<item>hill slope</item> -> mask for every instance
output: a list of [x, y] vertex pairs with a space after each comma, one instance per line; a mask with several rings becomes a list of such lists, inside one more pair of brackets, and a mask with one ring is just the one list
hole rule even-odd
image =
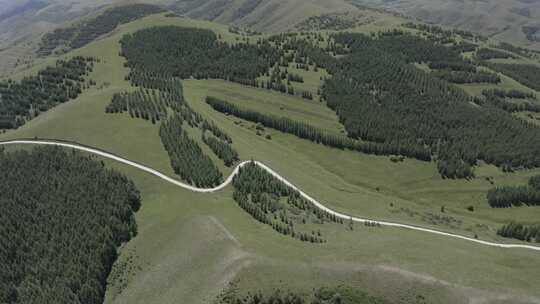
[[510, 0], [504, 1], [492, 0], [482, 1], [444, 0], [393, 0], [389, 1], [381, 0], [351, 0], [352, 3], [396, 11], [419, 19], [425, 22], [460, 28], [492, 36], [513, 43], [540, 49], [540, 0]]
[[357, 10], [355, 7], [342, 0], [318, 0], [300, 1], [278, 0], [260, 1], [262, 0], [231, 0], [217, 1], [213, 0], [195, 1], [181, 1], [175, 3], [170, 7], [193, 18], [211, 20], [221, 23], [248, 26], [258, 31], [273, 32], [285, 31], [293, 28], [295, 24], [309, 17], [331, 12], [344, 12]]

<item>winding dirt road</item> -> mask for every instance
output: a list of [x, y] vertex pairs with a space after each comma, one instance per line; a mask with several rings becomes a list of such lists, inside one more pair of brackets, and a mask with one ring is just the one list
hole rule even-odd
[[[237, 165], [229, 177], [220, 185], [214, 188], [198, 188], [172, 178], [158, 171], [141, 164], [99, 149], [76, 143], [50, 140], [32, 140], [22, 139], [20, 140], [15, 140], [0, 142], [0, 146], [13, 145], [40, 145], [59, 146], [83, 151], [104, 157], [134, 167], [158, 177], [166, 181], [175, 185], [194, 192], [206, 193], [217, 192], [228, 186], [241, 168], [252, 161], [245, 161]], [[460, 239], [488, 246], [503, 248], [518, 248], [537, 251], [540, 251], [540, 247], [536, 246], [521, 244], [505, 244], [485, 241], [460, 235], [417, 226], [403, 224], [383, 221], [379, 221], [365, 218], [354, 217], [332, 210], [305, 193], [300, 189], [266, 165], [258, 161], [253, 161], [259, 166], [290, 187], [299, 192], [302, 197], [309, 201], [322, 210], [343, 219], [361, 223], [369, 222], [385, 226], [414, 230], [429, 233]]]

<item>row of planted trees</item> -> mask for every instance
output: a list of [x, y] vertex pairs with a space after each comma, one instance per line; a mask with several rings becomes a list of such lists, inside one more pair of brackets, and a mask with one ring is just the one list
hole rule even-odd
[[272, 128], [287, 133], [295, 135], [301, 138], [332, 147], [359, 151], [371, 154], [384, 155], [403, 155], [412, 156], [426, 160], [430, 160], [430, 152], [420, 147], [403, 147], [358, 141], [346, 136], [333, 134], [303, 122], [298, 122], [288, 118], [265, 114], [255, 111], [244, 109], [232, 103], [210, 96], [205, 100], [214, 110], [241, 118], [252, 122], [259, 123], [266, 127]]
[[490, 189], [487, 195], [488, 202], [492, 207], [499, 208], [506, 208], [514, 206], [520, 206], [525, 205], [529, 206], [540, 205], [540, 176], [535, 176], [530, 178], [527, 185], [515, 186], [506, 186]]

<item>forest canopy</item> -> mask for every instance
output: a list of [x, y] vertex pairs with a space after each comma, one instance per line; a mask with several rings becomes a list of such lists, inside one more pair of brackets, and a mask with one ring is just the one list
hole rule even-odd
[[0, 208], [0, 266], [0, 303], [40, 304], [44, 303], [97, 304], [103, 303], [107, 277], [117, 257], [117, 247], [131, 239], [137, 232], [134, 214], [140, 207], [140, 195], [134, 184], [120, 173], [105, 168], [103, 164], [79, 152], [67, 151], [57, 147], [42, 147], [30, 151], [0, 152]]
[[323, 94], [331, 108], [335, 109], [350, 135], [365, 140], [411, 146], [420, 144], [428, 146], [439, 160], [438, 167], [441, 174], [448, 177], [467, 177], [473, 174], [471, 168], [479, 159], [499, 166], [524, 167], [540, 167], [540, 129], [510, 115], [506, 112], [489, 105], [478, 107], [471, 103], [471, 98], [461, 89], [416, 68], [409, 63], [442, 61], [449, 62], [464, 62], [459, 56], [451, 50], [443, 51], [444, 47], [406, 34], [383, 35], [379, 37], [372, 37], [361, 34], [344, 34], [333, 35], [336, 42], [345, 45], [351, 50], [351, 54], [329, 66], [333, 77], [327, 80], [324, 86]]

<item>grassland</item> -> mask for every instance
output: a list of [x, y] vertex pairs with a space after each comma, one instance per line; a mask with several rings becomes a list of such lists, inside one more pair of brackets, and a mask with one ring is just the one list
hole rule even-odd
[[[258, 223], [236, 205], [230, 188], [215, 194], [195, 194], [162, 182], [156, 178], [119, 164], [106, 161], [108, 166], [119, 169], [135, 181], [143, 196], [143, 207], [137, 215], [139, 235], [124, 247], [108, 292], [106, 303], [142, 303], [209, 302], [232, 280], [241, 292], [262, 288], [269, 292], [272, 288], [307, 290], [330, 284], [346, 283], [390, 299], [413, 302], [420, 295], [430, 303], [466, 303], [468, 298], [480, 301], [501, 297], [515, 303], [528, 295], [540, 297], [538, 289], [540, 258], [536, 252], [496, 249], [462, 241], [405, 230], [356, 226], [352, 232], [340, 226], [327, 231], [329, 242], [322, 246], [300, 242], [276, 233], [269, 227]], [[186, 99], [194, 109], [215, 122], [231, 136], [241, 158], [261, 160], [313, 196], [337, 210], [352, 214], [429, 226], [470, 235], [478, 234], [480, 238], [503, 241], [495, 236], [494, 229], [512, 218], [531, 223], [539, 218], [539, 208], [490, 209], [485, 200], [485, 191], [493, 186], [483, 178], [491, 176], [498, 185], [523, 183], [539, 170], [506, 174], [491, 166], [477, 168], [478, 179], [470, 181], [441, 180], [433, 163], [406, 159], [403, 163], [393, 163], [387, 158], [328, 148], [268, 129], [263, 134], [271, 134], [271, 140], [257, 134], [252, 125], [213, 111], [203, 100], [208, 94], [254, 108], [320, 124], [339, 132], [337, 118], [322, 104], [216, 80], [202, 81], [184, 81]], [[99, 83], [76, 100], [62, 105], [42, 115], [18, 130], [1, 135], [0, 139], [27, 137], [57, 138], [76, 141], [108, 150], [173, 175], [167, 156], [159, 140], [158, 126], [123, 115], [107, 115], [104, 110], [114, 93], [130, 89], [124, 78], [123, 58], [118, 57], [119, 39], [124, 34], [147, 26], [169, 24], [210, 28], [220, 33], [224, 39], [236, 39], [224, 27], [210, 23], [158, 16], [154, 16], [123, 26], [110, 36], [71, 53], [94, 56], [102, 59], [91, 76]], [[454, 218], [449, 225], [440, 220], [441, 215]], [[441, 206], [445, 206], [446, 213], [440, 214]], [[465, 209], [474, 205], [474, 213]]]

